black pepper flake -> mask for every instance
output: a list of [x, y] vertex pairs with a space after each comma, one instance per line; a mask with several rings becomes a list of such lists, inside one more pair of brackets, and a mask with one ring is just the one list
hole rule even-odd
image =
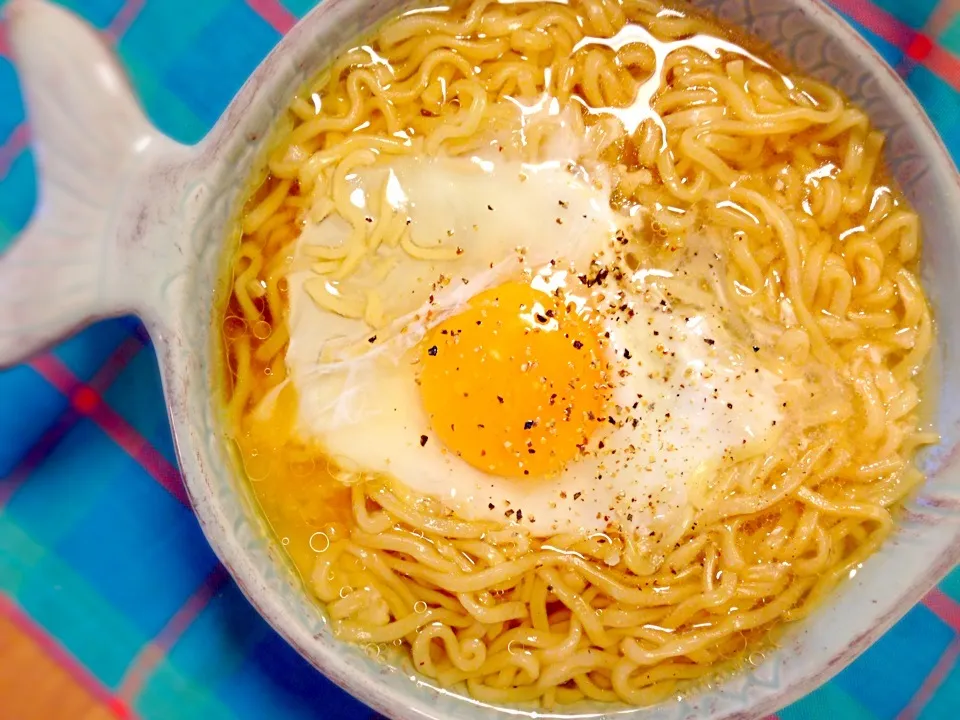
[[420, 443], [421, 447], [425, 446], [428, 440], [428, 436], [426, 435], [421, 435], [420, 438]]
[[488, 509], [493, 510], [495, 507], [496, 506], [492, 503], [489, 503], [488, 505]]
[[522, 511], [521, 509], [518, 509], [516, 513], [516, 517], [518, 521], [522, 520], [523, 516]]
[[504, 402], [504, 398], [498, 395], [497, 398], [498, 402], [501, 404], [505, 403]]
[[624, 349], [623, 354], [626, 360], [627, 359], [631, 359], [632, 355], [628, 349]]
[[579, 340], [575, 340], [573, 343], [573, 347], [578, 350], [582, 348], [583, 347], [583, 343]]
[[529, 420], [525, 422], [524, 427], [525, 430], [529, 430], [533, 428], [535, 426], [536, 422], [532, 420]]
[[489, 211], [493, 211], [493, 207], [492, 206], [488, 204], [487, 207], [487, 208]]
[[757, 346], [753, 346], [753, 351], [756, 352], [754, 353], [759, 352], [760, 348]]
[[438, 347], [435, 345], [428, 349], [428, 355], [432, 356], [436, 356], [438, 353]]
[[711, 346], [715, 344], [715, 340], [713, 339], [711, 339], [705, 338], [704, 341], [706, 344], [711, 345]]
[[732, 409], [733, 408], [733, 404], [731, 403], [727, 403], [726, 405], [728, 409]]
[[580, 498], [582, 494], [581, 492], [576, 492], [574, 495], [574, 500], [576, 500]]
[[372, 344], [373, 343], [377, 340], [377, 336], [375, 335], [369, 338], [368, 337], [368, 342]]

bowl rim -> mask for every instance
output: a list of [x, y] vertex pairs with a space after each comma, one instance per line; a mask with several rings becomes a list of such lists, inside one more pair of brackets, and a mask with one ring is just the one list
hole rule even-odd
[[[418, 720], [441, 717], [431, 711], [430, 692], [421, 682], [410, 682], [408, 692], [389, 687], [371, 673], [361, 674], [343, 661], [349, 646], [337, 640], [331, 647], [318, 644], [310, 631], [299, 624], [281, 598], [264, 581], [262, 572], [237, 541], [233, 528], [228, 527], [215, 497], [215, 484], [196, 447], [207, 443], [196, 433], [183, 395], [187, 384], [198, 381], [173, 354], [163, 364], [175, 441], [189, 497], [208, 541], [244, 595], [268, 623], [314, 667], [346, 691], [378, 712], [397, 720]], [[780, 687], [760, 689], [739, 708], [716, 711], [697, 702], [698, 693], [682, 703], [688, 712], [683, 717], [707, 717], [717, 720], [745, 720], [773, 713], [819, 687], [855, 659], [910, 609], [960, 560], [960, 525], [954, 525], [952, 540], [944, 553], [918, 572], [907, 586], [893, 592], [870, 630], [851, 638], [840, 651], [818, 661], [816, 668]], [[324, 0], [303, 17], [254, 71], [200, 147], [206, 163], [214, 164], [228, 154], [231, 146], [240, 141], [247, 111], [266, 96], [268, 89], [287, 84], [285, 95], [288, 99], [295, 89], [287, 82], [295, 70], [303, 68], [312, 36], [323, 26], [336, 23], [351, 15], [357, 0]], [[856, 50], [884, 95], [906, 104], [913, 115], [911, 128], [938, 171], [952, 175], [953, 193], [960, 202], [960, 180], [949, 154], [932, 123], [904, 81], [849, 23], [822, 0], [783, 0], [808, 16], [823, 36], [832, 36]], [[609, 712], [580, 714], [575, 717], [601, 717], [614, 714], [642, 718], [660, 706], [632, 708], [615, 704]], [[465, 712], [468, 704], [485, 707], [480, 713], [500, 716], [519, 714], [513, 708], [490, 706], [463, 697]], [[379, 4], [381, 18], [410, 2]], [[568, 717], [572, 715], [537, 711], [536, 717]]]

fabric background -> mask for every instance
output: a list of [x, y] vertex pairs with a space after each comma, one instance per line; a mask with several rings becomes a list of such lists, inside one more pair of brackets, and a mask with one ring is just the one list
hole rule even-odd
[[[216, 560], [177, 487], [179, 482], [154, 352], [140, 323], [125, 317], [98, 324], [29, 363], [0, 374], [0, 720], [141, 718], [152, 720], [371, 718], [374, 714], [313, 671], [256, 615]], [[314, 0], [62, 0], [97, 27], [118, 52], [151, 119], [163, 131], [183, 143], [199, 141], [255, 66]], [[783, 720], [819, 719], [960, 718], [960, 573], [958, 569], [854, 664], [826, 686], [778, 715]], [[897, 69], [926, 108], [956, 160], [960, 158], [960, 14], [957, 0], [833, 0], [833, 4]], [[33, 211], [36, 191], [30, 136], [13, 64], [0, 21], [0, 250], [11, 242]]]

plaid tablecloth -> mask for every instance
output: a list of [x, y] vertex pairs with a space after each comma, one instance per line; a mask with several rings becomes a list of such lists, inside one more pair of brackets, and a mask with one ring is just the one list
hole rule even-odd
[[[236, 589], [208, 547], [181, 493], [153, 348], [139, 322], [126, 318], [100, 323], [31, 362], [0, 375], [0, 720], [132, 718], [186, 720], [369, 718], [374, 714], [317, 674], [264, 623]], [[117, 49], [151, 118], [161, 130], [182, 142], [195, 142], [203, 136], [259, 61], [314, 0], [62, 0], [102, 30]], [[960, 718], [960, 573], [958, 569], [869, 651], [828, 685], [779, 714], [782, 720], [809, 718]], [[833, 4], [896, 67], [926, 108], [954, 156], [960, 160], [960, 3], [950, 0], [833, 0]], [[26, 223], [35, 203], [35, 173], [16, 73], [0, 23], [0, 251]], [[54, 688], [74, 688], [87, 703], [67, 705], [76, 695]]]

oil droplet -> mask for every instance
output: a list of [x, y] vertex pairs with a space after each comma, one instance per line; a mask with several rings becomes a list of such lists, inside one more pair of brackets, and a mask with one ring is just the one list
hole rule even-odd
[[342, 586], [339, 592], [339, 595], [341, 599], [345, 598], [353, 592], [353, 588], [349, 586]]
[[419, 614], [421, 614], [427, 611], [427, 603], [421, 600], [416, 602], [414, 606], [414, 611]]
[[284, 547], [285, 546], [289, 545], [290, 541], [290, 537], [284, 537], [281, 539], [281, 543]]
[[244, 335], [247, 331], [247, 324], [244, 319], [236, 316], [229, 316], [224, 319], [222, 327], [223, 336], [229, 339], [235, 339]]
[[257, 482], [264, 480], [272, 474], [273, 464], [273, 460], [268, 452], [261, 455], [255, 447], [246, 452], [241, 454], [241, 458], [244, 470], [250, 481]]
[[748, 661], [752, 666], [756, 667], [760, 665], [765, 660], [765, 656], [763, 652], [752, 652], [748, 657]]
[[272, 328], [270, 324], [264, 320], [260, 320], [253, 325], [253, 332], [254, 336], [261, 340], [267, 339], [272, 333]]
[[330, 546], [330, 541], [328, 536], [323, 532], [317, 532], [311, 535], [308, 542], [310, 549], [319, 554], [325, 552]]

